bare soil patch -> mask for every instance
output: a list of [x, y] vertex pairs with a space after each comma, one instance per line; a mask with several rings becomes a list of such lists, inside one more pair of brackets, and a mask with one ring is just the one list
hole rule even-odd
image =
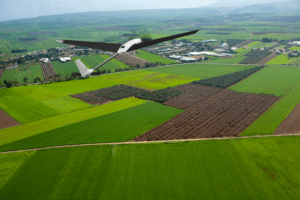
[[299, 103], [288, 116], [280, 125], [275, 131], [274, 134], [281, 134], [296, 133], [300, 133], [300, 103]]
[[186, 109], [199, 102], [211, 96], [212, 95], [222, 91], [224, 89], [204, 85], [194, 84], [186, 84], [178, 86], [177, 86], [171, 89], [175, 89], [180, 91], [184, 93], [163, 103], [166, 105], [174, 107], [181, 109]]
[[147, 61], [140, 58], [136, 57], [133, 55], [129, 53], [124, 53], [117, 55], [115, 58], [120, 61], [129, 66], [134, 66], [138, 64], [141, 67], [139, 68], [144, 68], [146, 63], [151, 63]]
[[21, 123], [20, 123], [14, 119], [4, 111], [0, 109], [0, 129], [2, 129], [14, 126], [21, 125]]
[[281, 97], [244, 93], [239, 93], [226, 89], [224, 89], [212, 95], [191, 106], [185, 111], [161, 125], [135, 138], [134, 141], [143, 141], [183, 139], [207, 138], [212, 137], [220, 137], [237, 136], [253, 123], [258, 118], [277, 101]]

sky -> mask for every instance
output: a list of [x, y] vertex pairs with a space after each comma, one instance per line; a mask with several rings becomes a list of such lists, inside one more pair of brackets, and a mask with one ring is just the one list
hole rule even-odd
[[99, 0], [0, 0], [0, 22], [5, 21], [17, 19], [30, 18], [41, 16], [50, 15], [62, 14], [69, 13], [86, 12], [93, 11], [104, 11], [127, 10], [135, 10], [150, 9], [177, 8], [175, 9], [184, 8], [195, 8], [208, 5], [217, 1], [218, 0], [150, 0], [105, 0], [107, 1]]

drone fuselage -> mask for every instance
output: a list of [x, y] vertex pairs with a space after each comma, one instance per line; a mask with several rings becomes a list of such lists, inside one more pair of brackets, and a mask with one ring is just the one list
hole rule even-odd
[[118, 54], [126, 52], [130, 49], [129, 48], [136, 44], [140, 43], [143, 41], [139, 38], [135, 38], [137, 39], [133, 39], [127, 42], [122, 45], [121, 46], [118, 50], [117, 52]]

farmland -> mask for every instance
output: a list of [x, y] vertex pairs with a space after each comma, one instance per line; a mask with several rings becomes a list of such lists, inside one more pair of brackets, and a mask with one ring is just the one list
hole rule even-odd
[[[80, 60], [89, 68], [93, 68], [100, 64], [110, 57], [111, 56], [105, 55], [87, 55], [89, 56], [84, 56], [82, 59], [80, 56]], [[113, 71], [115, 71], [115, 68], [122, 68], [129, 67], [123, 63], [119, 61], [114, 58], [111, 61], [104, 65], [99, 68], [102, 69], [110, 69]]]
[[26, 156], [21, 154], [12, 154], [0, 155], [0, 163], [8, 167], [10, 159], [17, 158], [18, 168], [14, 171], [14, 166], [7, 170], [13, 175], [5, 174], [6, 181], [0, 190], [0, 197], [6, 199], [82, 199], [95, 199], [100, 197], [104, 199], [194, 199], [202, 198], [207, 199], [297, 199], [299, 192], [298, 187], [300, 174], [297, 168], [299, 164], [299, 137], [278, 137], [274, 138], [255, 138], [231, 140], [214, 140], [180, 143], [147, 144], [131, 145], [103, 146], [93, 146], [40, 150]]
[[52, 61], [51, 63], [56, 73], [57, 74], [61, 74], [64, 78], [67, 74], [69, 76], [74, 72], [79, 72], [79, 71], [75, 63], [76, 62], [72, 62], [62, 63], [58, 61]]
[[182, 65], [176, 65], [158, 68], [155, 68], [147, 69], [147, 71], [162, 73], [166, 73], [170, 74], [187, 76], [197, 78], [204, 79], [222, 75], [235, 72], [237, 71], [241, 71], [247, 69], [255, 67], [255, 65], [223, 65], [197, 64], [184, 64]]
[[294, 47], [290, 47], [289, 49], [295, 51], [296, 50], [300, 51], [300, 46], [292, 46]]
[[156, 140], [191, 139], [205, 137], [216, 137], [237, 136], [242, 132], [253, 122], [277, 101], [280, 98], [263, 95], [259, 95], [244, 93], [239, 93], [228, 90], [223, 90], [219, 92], [207, 97], [196, 103], [180, 114], [163, 124], [134, 139], [136, 141]]
[[[72, 124], [44, 132], [0, 146], [0, 151], [4, 151], [22, 149], [26, 149], [49, 146], [53, 146], [71, 144], [99, 143], [104, 142], [120, 142], [129, 140], [161, 124], [179, 114], [182, 110], [170, 107], [153, 102], [147, 102], [147, 103], [139, 105], [119, 111]], [[136, 124], [133, 127], [132, 124]]]
[[153, 63], [160, 62], [163, 64], [172, 64], [177, 63], [179, 62], [170, 59], [164, 58], [158, 55], [152, 54], [146, 51], [140, 50], [136, 50], [137, 54], [135, 56], [148, 61]]
[[300, 69], [295, 67], [273, 67], [267, 67], [258, 72], [254, 75], [229, 88], [232, 90], [242, 92], [247, 92], [259, 94], [261, 93], [272, 94], [283, 97], [280, 100], [240, 135], [272, 134], [281, 123], [289, 114], [300, 101], [299, 90], [299, 79]]
[[82, 110], [67, 113], [32, 122], [21, 125], [23, 126], [18, 126], [7, 129], [0, 130], [0, 145], [11, 143], [25, 138], [34, 136], [39, 134], [45, 132], [66, 126], [75, 123], [80, 122], [97, 117], [105, 115], [125, 109], [144, 104], [147, 101], [134, 98], [133, 97], [128, 98], [113, 102], [103, 105]]
[[293, 57], [289, 58], [288, 55], [289, 54], [282, 54], [280, 55], [266, 63], [268, 65], [277, 65], [275, 64], [279, 65], [294, 64], [298, 63], [299, 61], [300, 63], [299, 57]]

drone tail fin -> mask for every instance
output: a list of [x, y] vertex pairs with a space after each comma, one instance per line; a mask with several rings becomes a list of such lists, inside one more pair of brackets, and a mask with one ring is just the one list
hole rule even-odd
[[84, 78], [91, 75], [91, 73], [95, 70], [93, 69], [89, 69], [82, 63], [80, 59], [78, 59], [75, 61], [78, 68], [82, 77]]

